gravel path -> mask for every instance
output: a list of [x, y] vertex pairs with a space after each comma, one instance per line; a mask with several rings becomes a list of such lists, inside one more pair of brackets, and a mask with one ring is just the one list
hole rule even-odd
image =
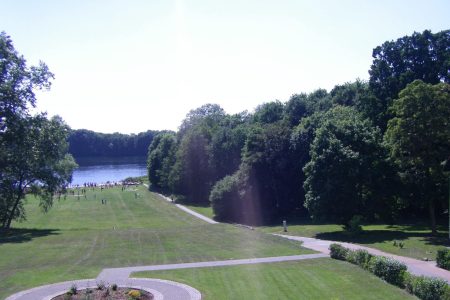
[[351, 243], [331, 241], [305, 237], [293, 236], [278, 234], [274, 234], [291, 240], [303, 242], [302, 246], [322, 253], [328, 255], [329, 255], [329, 245], [333, 243], [337, 243], [353, 250], [359, 249], [363, 249], [374, 255], [389, 257], [406, 264], [410, 273], [417, 275], [421, 275], [433, 277], [438, 277], [443, 279], [450, 283], [450, 272], [441, 268], [437, 267], [435, 261], [423, 261], [407, 257], [395, 255], [371, 248]]

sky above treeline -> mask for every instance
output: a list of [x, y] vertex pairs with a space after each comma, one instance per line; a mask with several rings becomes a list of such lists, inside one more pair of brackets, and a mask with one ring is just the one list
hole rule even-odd
[[137, 133], [147, 130], [176, 129], [189, 111], [207, 103], [218, 103], [230, 114], [245, 110], [252, 111], [257, 105], [274, 100], [287, 101], [291, 95], [323, 88], [329, 90], [335, 85], [359, 79], [368, 80], [373, 48], [384, 42], [427, 29], [433, 32], [450, 29], [450, 1], [384, 0], [301, 1], [229, 0], [225, 1], [141, 0], [81, 0], [75, 1], [47, 0], [1, 0], [0, 29], [10, 35], [16, 48], [32, 66], [43, 60], [55, 75], [51, 91], [38, 94], [37, 110], [60, 115], [74, 129], [84, 128], [101, 132]]

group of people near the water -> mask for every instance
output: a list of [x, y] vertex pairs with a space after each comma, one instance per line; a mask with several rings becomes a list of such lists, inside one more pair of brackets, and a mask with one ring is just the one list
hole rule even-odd
[[[71, 195], [80, 199], [80, 197], [84, 197], [84, 199], [87, 199], [87, 190], [90, 189], [94, 191], [98, 188], [101, 192], [105, 189], [108, 189], [116, 187], [121, 186], [121, 190], [124, 191], [131, 186], [135, 186], [140, 184], [139, 182], [119, 181], [112, 182], [108, 181], [106, 183], [102, 183], [88, 182], [81, 184], [77, 184], [73, 185], [69, 184], [65, 189], [57, 191], [55, 195], [59, 200], [63, 196], [66, 200], [67, 195]], [[106, 199], [102, 198], [101, 201], [102, 204], [106, 204]], [[94, 192], [94, 200], [98, 197]], [[138, 195], [135, 191], [135, 199]]]

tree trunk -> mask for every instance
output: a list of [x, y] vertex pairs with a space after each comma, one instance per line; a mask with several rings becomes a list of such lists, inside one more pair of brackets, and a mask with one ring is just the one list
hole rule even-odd
[[5, 223], [3, 224], [3, 228], [7, 230], [10, 228], [12, 220], [14, 216], [14, 214], [22, 197], [23, 193], [24, 192], [20, 191], [19, 190], [18, 195], [13, 207], [10, 212], [7, 218]]
[[431, 198], [428, 202], [429, 214], [430, 219], [431, 223], [431, 230], [433, 235], [435, 235], [437, 234], [436, 227], [436, 222], [435, 211], [434, 202]]

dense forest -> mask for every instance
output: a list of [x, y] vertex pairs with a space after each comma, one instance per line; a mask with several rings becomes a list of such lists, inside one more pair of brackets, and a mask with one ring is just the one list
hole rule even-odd
[[75, 158], [86, 157], [97, 157], [101, 156], [112, 157], [135, 156], [146, 156], [150, 145], [155, 135], [160, 132], [151, 130], [137, 134], [129, 134], [113, 133], [111, 134], [99, 133], [89, 130], [82, 129], [78, 130], [71, 130], [68, 138], [69, 146], [69, 151]]
[[319, 89], [311, 93], [294, 94], [287, 102], [274, 101], [259, 105], [253, 113], [244, 112], [229, 116], [219, 105], [207, 104], [189, 112], [176, 133], [167, 132], [156, 135], [150, 146], [148, 154], [148, 174], [152, 189], [174, 195], [179, 200], [197, 204], [211, 204], [218, 220], [252, 224], [259, 224], [291, 217], [307, 216], [319, 221], [331, 221], [346, 225], [356, 220], [378, 221], [392, 221], [402, 217], [428, 217], [434, 232], [437, 218], [448, 208], [447, 199], [450, 153], [450, 29], [435, 34], [425, 31], [384, 43], [373, 50], [368, 82], [360, 80], [335, 86], [331, 91]]

